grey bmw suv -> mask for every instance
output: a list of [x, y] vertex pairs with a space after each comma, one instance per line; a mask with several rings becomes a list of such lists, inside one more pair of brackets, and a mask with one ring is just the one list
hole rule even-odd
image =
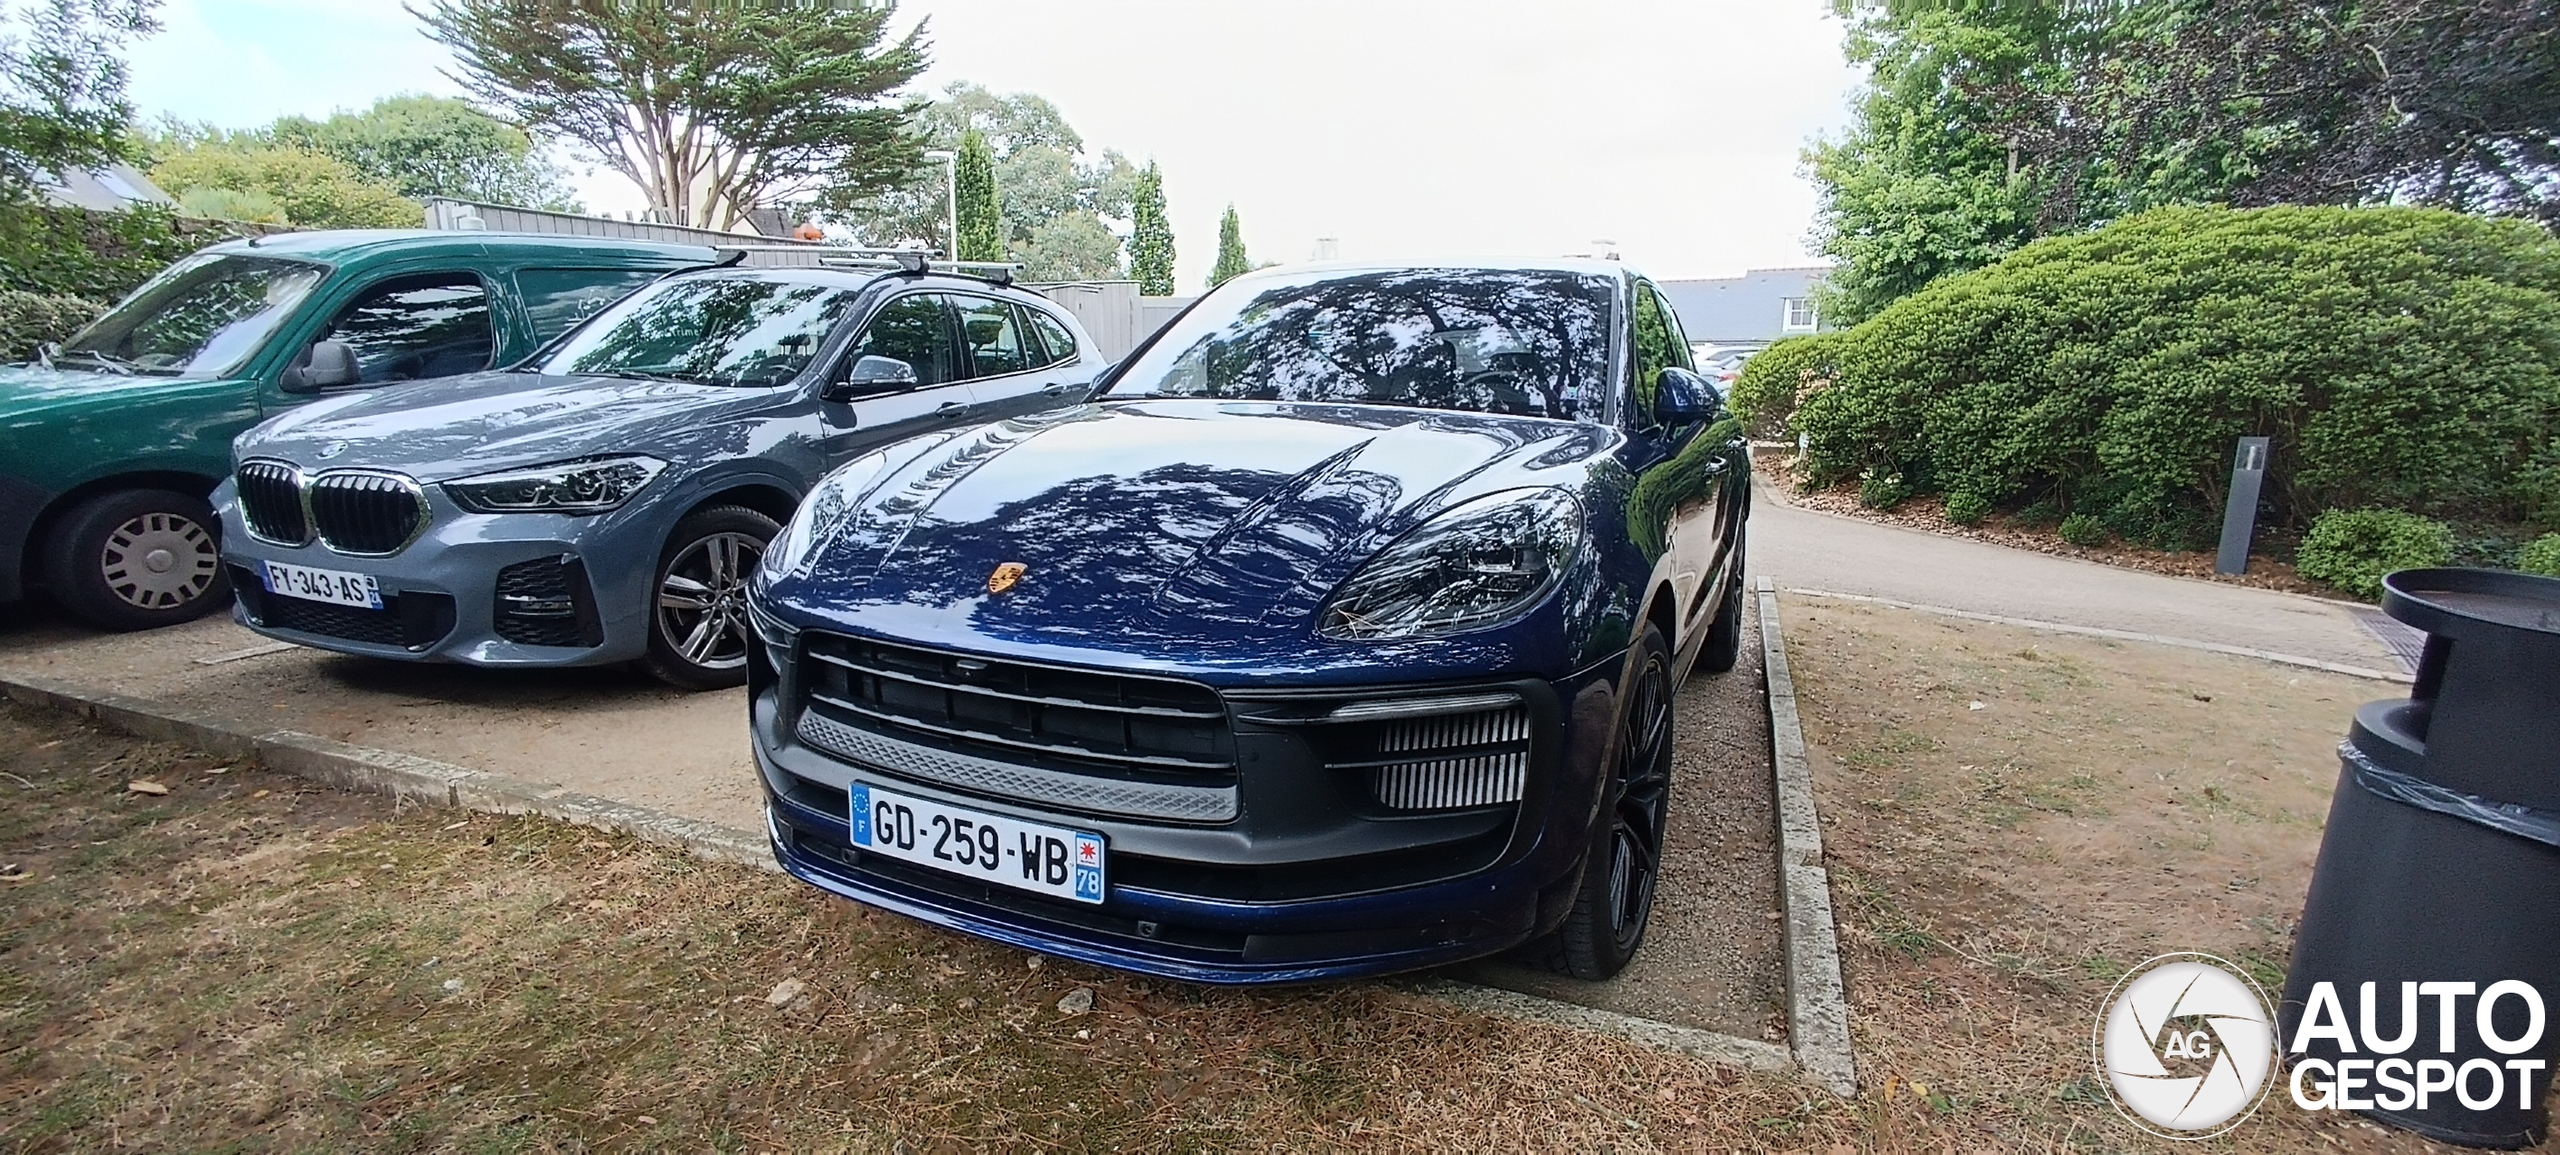
[[804, 493], [831, 468], [888, 442], [1084, 400], [1103, 364], [1074, 318], [1039, 296], [997, 282], [916, 268], [880, 273], [825, 269], [712, 269], [669, 277], [636, 291], [517, 367], [312, 403], [245, 433], [234, 443], [235, 472], [213, 495], [240, 621], [266, 636], [355, 655], [521, 667], [637, 662], [669, 683], [706, 690], [743, 681], [747, 641], [743, 582]]

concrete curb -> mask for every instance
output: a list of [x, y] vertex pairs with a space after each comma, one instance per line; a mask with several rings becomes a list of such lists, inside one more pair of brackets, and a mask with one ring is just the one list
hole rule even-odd
[[1786, 1048], [1715, 1032], [1491, 987], [1434, 978], [1410, 984], [1415, 992], [1455, 1005], [1493, 1015], [1584, 1030], [1628, 1039], [1654, 1048], [1737, 1065], [1762, 1072], [1785, 1073], [1797, 1064]]
[[413, 755], [358, 746], [291, 730], [267, 730], [213, 713], [90, 690], [38, 676], [19, 674], [0, 678], [0, 694], [17, 702], [66, 712], [141, 738], [178, 743], [220, 757], [254, 762], [269, 769], [345, 789], [388, 796], [396, 800], [509, 814], [536, 814], [682, 848], [706, 859], [776, 869], [767, 843], [753, 834], [549, 785], [526, 782]]
[[2244, 657], [2372, 680], [2404, 684], [2413, 683], [2412, 675], [2353, 666], [2319, 659], [2193, 639], [2005, 616], [1872, 596], [1790, 587], [1786, 592], [1802, 596], [1879, 604], [1913, 611], [2028, 629], [2170, 646]]
[[1790, 1037], [1796, 1062], [1810, 1079], [1841, 1098], [1855, 1098], [1857, 1083], [1842, 968], [1809, 764], [1784, 643], [1776, 591], [1770, 578], [1757, 580], [1759, 620], [1771, 724], [1779, 847], [1780, 892], [1784, 918]]

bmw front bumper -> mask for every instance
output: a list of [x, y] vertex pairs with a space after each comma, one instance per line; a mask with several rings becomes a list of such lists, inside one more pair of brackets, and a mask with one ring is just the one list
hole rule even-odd
[[[424, 530], [390, 556], [350, 556], [314, 540], [296, 546], [260, 539], [249, 532], [233, 483], [225, 482], [212, 497], [222, 528], [222, 556], [238, 594], [234, 620], [263, 635], [324, 650], [404, 661], [449, 661], [489, 667], [545, 667], [607, 664], [640, 657], [648, 645], [649, 584], [662, 543], [630, 509], [603, 516], [474, 513], [458, 507], [433, 486], [425, 487], [430, 513]], [[262, 574], [268, 561], [375, 577], [385, 606], [380, 610], [346, 607], [268, 592]]]

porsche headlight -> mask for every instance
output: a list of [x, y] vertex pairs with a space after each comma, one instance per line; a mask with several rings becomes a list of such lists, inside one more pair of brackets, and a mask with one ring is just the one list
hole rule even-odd
[[1510, 490], [1471, 500], [1442, 513], [1381, 551], [1338, 587], [1326, 605], [1318, 625], [1319, 635], [1340, 640], [1391, 640], [1452, 634], [1502, 624], [1532, 610], [1559, 584], [1580, 543], [1582, 514], [1578, 501], [1563, 489]]
[[480, 513], [545, 512], [573, 514], [601, 513], [620, 507], [665, 468], [665, 462], [648, 456], [633, 455], [581, 460], [480, 475], [443, 482], [444, 491], [461, 506]]
[[873, 453], [849, 463], [822, 478], [777, 536], [761, 564], [766, 573], [777, 575], [798, 571], [830, 540], [886, 470], [890, 460], [886, 453]]

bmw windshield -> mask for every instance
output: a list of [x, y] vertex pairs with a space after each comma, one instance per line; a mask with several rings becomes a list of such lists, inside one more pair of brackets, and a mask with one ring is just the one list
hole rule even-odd
[[1108, 396], [1359, 403], [1567, 419], [1598, 419], [1605, 396], [1613, 283], [1605, 276], [1556, 270], [1426, 269], [1365, 272], [1324, 271], [1262, 278], [1223, 290], [1180, 319], [1119, 377]]
[[327, 268], [305, 262], [263, 257], [199, 254], [176, 263], [143, 285], [114, 309], [69, 339], [52, 356], [56, 365], [152, 376], [217, 377], [231, 372], [252, 356], [327, 274]]
[[553, 375], [626, 377], [748, 387], [781, 385], [797, 377], [860, 294], [857, 288], [746, 274], [693, 276], [652, 283], [614, 305], [563, 339], [551, 353], [525, 368]]

